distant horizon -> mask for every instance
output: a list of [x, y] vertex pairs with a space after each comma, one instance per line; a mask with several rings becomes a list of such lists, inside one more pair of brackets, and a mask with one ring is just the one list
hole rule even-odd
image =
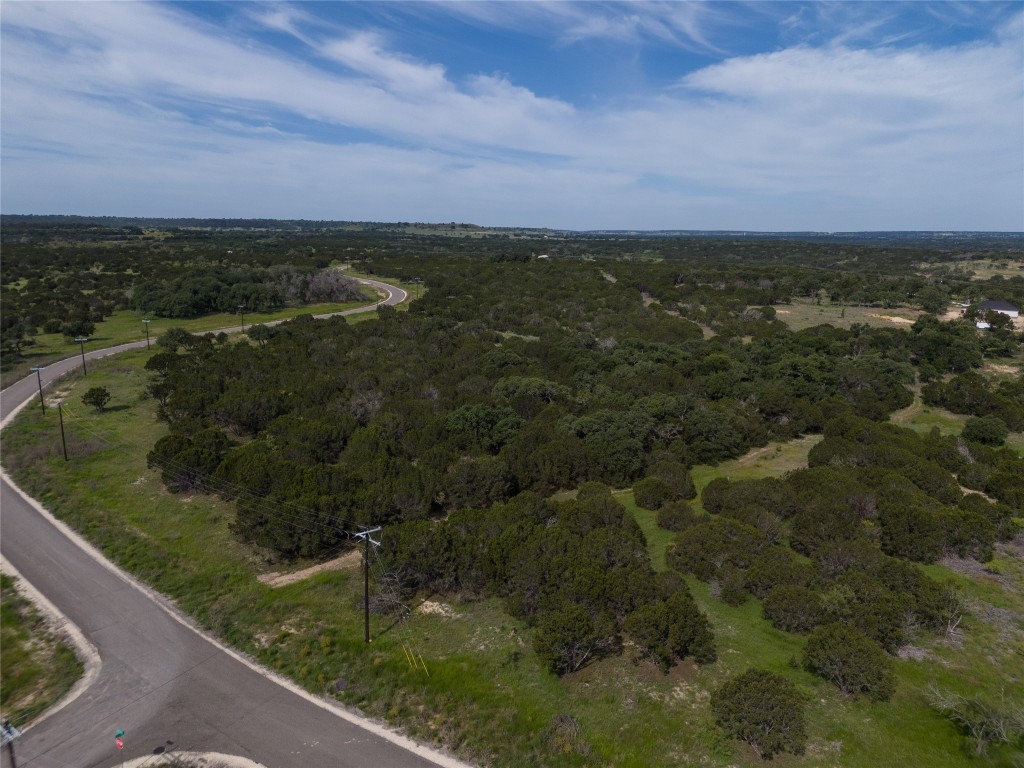
[[524, 220], [549, 230], [690, 230], [784, 232], [1024, 231], [1024, 7], [1018, 2], [480, 2], [136, 2], [44, 3], [9, 0], [0, 19], [1, 196], [9, 212], [106, 208], [140, 216], [190, 217], [198, 209], [216, 217], [372, 221], [486, 221], [509, 228]]
[[561, 227], [534, 226], [526, 224], [514, 225], [494, 225], [468, 221], [409, 221], [397, 219], [366, 220], [271, 216], [219, 216], [197, 215], [165, 216], [138, 216], [114, 214], [22, 213], [11, 213], [0, 211], [0, 217], [58, 218], [92, 220], [101, 219], [151, 221], [203, 220], [214, 221], [252, 221], [303, 222], [333, 224], [366, 224], [396, 226], [426, 226], [431, 227], [464, 226], [482, 229], [552, 231], [586, 234], [673, 233], [741, 235], [776, 235], [793, 234], [816, 235], [917, 234], [983, 235], [1024, 236], [1024, 230], [957, 230], [945, 229], [923, 230], [906, 229], [872, 230], [767, 230], [748, 228], [728, 229], [678, 228], [646, 229], [632, 228], [613, 228], [573, 229]]

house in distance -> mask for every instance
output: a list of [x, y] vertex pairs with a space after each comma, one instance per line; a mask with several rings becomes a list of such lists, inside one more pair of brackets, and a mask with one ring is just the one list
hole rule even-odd
[[1000, 300], [986, 300], [978, 304], [979, 310], [983, 313], [989, 311], [993, 311], [1005, 314], [1014, 319], [1019, 317], [1019, 308], [1006, 301]]
[[[981, 302], [976, 306], [979, 311], [979, 318], [985, 318], [989, 312], [994, 312], [1006, 315], [1014, 321], [1019, 317], [1020, 312], [1019, 308], [1008, 302], [1003, 300], [987, 300]], [[991, 324], [983, 319], [977, 319], [975, 323], [976, 328], [984, 330], [990, 328]]]

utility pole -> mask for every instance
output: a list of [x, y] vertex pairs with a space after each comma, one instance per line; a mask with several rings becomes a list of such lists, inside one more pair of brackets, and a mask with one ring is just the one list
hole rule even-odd
[[146, 335], [147, 350], [151, 349], [150, 348], [150, 342], [149, 325], [152, 319], [143, 319], [142, 321], [144, 324]]
[[30, 367], [30, 370], [36, 372], [41, 408], [44, 415], [46, 413], [41, 381], [41, 371], [45, 368], [42, 366]]
[[11, 765], [11, 768], [16, 768], [15, 754], [13, 744], [14, 740], [22, 735], [20, 731], [11, 724], [9, 719], [5, 718], [0, 726], [0, 743], [7, 746]]
[[244, 318], [244, 314], [245, 304], [238, 304], [237, 308], [241, 316], [241, 331], [244, 335], [245, 331]]
[[58, 409], [62, 442], [64, 460], [67, 462], [68, 458], [65, 435], [64, 423], [62, 411], [62, 401], [58, 401]]
[[80, 343], [82, 363], [83, 372], [83, 376], [87, 375], [86, 360], [84, 350], [84, 343], [90, 339], [87, 337], [82, 336], [77, 338], [74, 340]]
[[372, 541], [371, 534], [382, 531], [380, 526], [354, 534], [356, 538], [364, 538], [364, 640], [367, 645], [370, 641], [369, 598], [369, 567], [370, 545], [380, 546], [380, 542]]

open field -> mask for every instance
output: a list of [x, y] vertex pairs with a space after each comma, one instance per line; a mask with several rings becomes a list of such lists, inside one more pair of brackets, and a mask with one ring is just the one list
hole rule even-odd
[[[925, 405], [919, 397], [915, 397], [915, 402], [909, 406], [893, 413], [890, 419], [893, 423], [912, 429], [917, 432], [923, 433], [928, 432], [933, 428], [937, 427], [943, 435], [960, 434], [969, 416], [953, 413], [943, 408]], [[1024, 433], [1018, 432], [1009, 434], [1005, 444], [1024, 457]]]
[[[926, 706], [924, 688], [932, 680], [947, 688], [997, 687], [1005, 676], [1021, 678], [1020, 633], [971, 619], [960, 648], [928, 636], [917, 641], [935, 660], [898, 661], [899, 691], [890, 705], [847, 699], [821, 680], [789, 664], [802, 648], [803, 637], [778, 631], [762, 619], [756, 600], [733, 608], [712, 597], [706, 584], [688, 580], [697, 600], [710, 617], [718, 638], [719, 662], [701, 669], [685, 662], [665, 676], [630, 647], [561, 679], [542, 669], [532, 650], [532, 629], [507, 615], [497, 599], [437, 603], [433, 595], [420, 596], [406, 622], [384, 614], [372, 617], [373, 645], [362, 645], [358, 571], [327, 570], [274, 589], [257, 580], [262, 573], [293, 569], [238, 541], [227, 528], [234, 515], [231, 505], [205, 495], [170, 495], [145, 464], [145, 453], [165, 428], [154, 420], [155, 403], [144, 394], [143, 350], [101, 361], [90, 369], [89, 386], [106, 386], [113, 395], [108, 412], [98, 414], [80, 404], [84, 381], [76, 375], [62, 381], [48, 397], [64, 396], [69, 407], [70, 464], [61, 459], [56, 418], [27, 408], [5, 434], [4, 461], [20, 483], [122, 565], [173, 598], [200, 623], [244, 651], [317, 692], [328, 692], [427, 741], [444, 741], [472, 761], [502, 766], [665, 766], [685, 764], [752, 766], [760, 764], [748, 749], [723, 739], [711, 724], [708, 693], [729, 676], [754, 664], [786, 675], [807, 695], [810, 741], [806, 757], [781, 756], [778, 766], [983, 766], [1000, 764], [971, 757], [955, 729]], [[699, 488], [716, 476], [751, 477], [781, 474], [803, 463], [814, 436], [787, 444], [774, 444], [731, 462], [694, 471]], [[973, 601], [1024, 616], [1024, 568], [1007, 556], [1001, 581], [930, 566], [931, 573], [963, 582]], [[641, 521], [656, 567], [661, 567], [670, 535], [653, 525], [653, 514], [636, 508], [627, 492], [618, 496]], [[580, 726], [579, 739], [561, 752], [548, 727], [559, 714], [572, 716]], [[427, 671], [409, 666], [402, 644], [422, 655]]]
[[[970, 280], [986, 281], [995, 276], [1001, 276], [1005, 279], [1024, 274], [1024, 261], [1012, 258], [1003, 259], [980, 259], [957, 261], [951, 265], [943, 264], [941, 268], [946, 271], [951, 267], [958, 274], [971, 273]], [[923, 274], [930, 274], [936, 272], [936, 265], [926, 263], [917, 265], [918, 270]]]
[[[807, 435], [792, 441], [786, 442], [772, 442], [765, 446], [754, 450], [734, 460], [726, 461], [714, 466], [704, 465], [695, 466], [692, 471], [693, 479], [699, 494], [708, 483], [717, 478], [722, 477], [732, 480], [754, 479], [765, 477], [779, 477], [793, 470], [806, 467], [808, 451], [822, 439], [822, 435]], [[692, 503], [696, 509], [703, 511], [699, 498]]]
[[907, 328], [924, 312], [904, 307], [886, 308], [829, 304], [816, 304], [810, 301], [795, 301], [789, 304], [782, 304], [775, 307], [777, 319], [785, 323], [793, 330], [799, 330], [824, 324], [829, 324], [836, 327], [847, 328], [854, 324], [861, 323], [876, 327], [888, 327]]
[[12, 724], [21, 729], [62, 698], [82, 675], [83, 669], [72, 648], [50, 631], [45, 620], [30, 602], [17, 592], [16, 579], [6, 574], [0, 574], [0, 692], [0, 717], [9, 718]]

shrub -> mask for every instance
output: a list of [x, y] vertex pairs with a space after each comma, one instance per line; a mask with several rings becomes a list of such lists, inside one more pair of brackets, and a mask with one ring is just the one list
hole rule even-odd
[[979, 417], [972, 417], [967, 420], [961, 434], [966, 439], [988, 445], [998, 446], [1003, 444], [1009, 433], [1009, 428], [1003, 420], [995, 416], [983, 416]]
[[895, 686], [891, 661], [878, 644], [853, 627], [833, 623], [819, 627], [812, 632], [805, 647], [803, 659], [805, 667], [835, 684], [843, 692], [851, 695], [864, 694], [874, 701], [886, 701], [893, 695]]
[[690, 471], [681, 463], [673, 461], [658, 461], [651, 466], [649, 476], [657, 478], [666, 483], [671, 489], [675, 499], [689, 500], [695, 498], [697, 494]]
[[799, 585], [780, 585], [773, 588], [764, 600], [763, 607], [764, 616], [776, 627], [785, 631], [798, 632], [808, 632], [820, 622], [824, 611], [823, 603], [819, 595], [811, 590]]
[[724, 505], [726, 493], [730, 487], [730, 482], [724, 478], [716, 478], [705, 487], [701, 493], [701, 500], [706, 511], [712, 514], [716, 514], [720, 512]]
[[564, 603], [556, 609], [543, 614], [539, 622], [534, 639], [534, 647], [539, 658], [554, 672], [559, 675], [578, 670], [585, 664], [613, 647], [617, 638], [613, 623], [605, 616], [592, 617], [584, 607], [570, 603]]
[[671, 487], [665, 481], [655, 477], [647, 477], [636, 483], [633, 488], [635, 501], [638, 506], [644, 509], [651, 510], [657, 509], [674, 497]]
[[731, 737], [741, 739], [747, 743], [764, 759], [770, 759], [776, 754], [786, 751], [800, 756], [804, 751], [807, 739], [804, 711], [804, 698], [793, 683], [785, 678], [764, 670], [752, 668], [725, 683], [711, 695], [711, 706], [717, 722]]
[[102, 412], [111, 398], [110, 392], [104, 387], [93, 387], [86, 391], [82, 398], [82, 402], [86, 405], [92, 406], [98, 412]]
[[679, 501], [666, 503], [658, 510], [656, 520], [658, 526], [666, 530], [677, 532], [696, 523], [696, 516], [691, 507], [686, 502]]
[[997, 700], [994, 696], [979, 693], [969, 698], [958, 694], [940, 690], [934, 684], [929, 687], [929, 698], [931, 705], [964, 731], [974, 743], [976, 755], [984, 755], [990, 743], [1005, 744], [1019, 743], [1024, 736], [1024, 704], [1007, 699], [1005, 692], [1001, 691]]
[[746, 601], [748, 594], [744, 587], [744, 576], [743, 572], [734, 568], [725, 568], [721, 574], [720, 587], [720, 597], [723, 602], [731, 606], [736, 607], [742, 604]]

